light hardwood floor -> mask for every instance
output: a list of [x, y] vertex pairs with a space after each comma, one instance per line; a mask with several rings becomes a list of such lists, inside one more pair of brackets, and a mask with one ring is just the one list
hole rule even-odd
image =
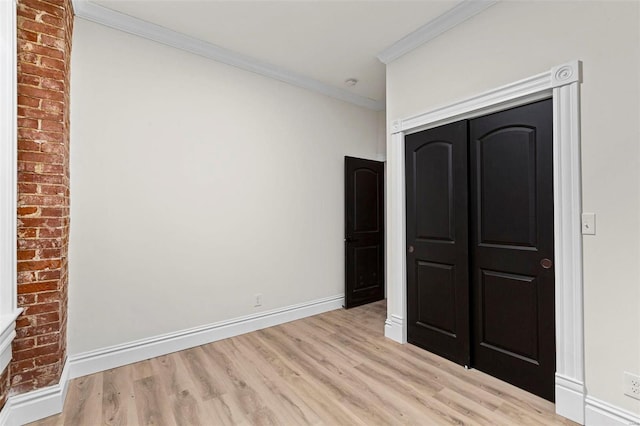
[[269, 424], [290, 425], [382, 425], [405, 424], [429, 425], [568, 425], [573, 423], [554, 414], [553, 404], [475, 370], [469, 370], [411, 345], [401, 345], [383, 337], [383, 328], [386, 309], [384, 301], [350, 310], [339, 310], [76, 379], [71, 382], [63, 413], [34, 423], [38, 425], [255, 425]]

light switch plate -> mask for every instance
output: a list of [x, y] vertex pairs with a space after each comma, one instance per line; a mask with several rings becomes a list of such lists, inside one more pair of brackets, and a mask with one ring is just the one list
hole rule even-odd
[[595, 235], [595, 213], [583, 213], [582, 216], [582, 234], [585, 235]]

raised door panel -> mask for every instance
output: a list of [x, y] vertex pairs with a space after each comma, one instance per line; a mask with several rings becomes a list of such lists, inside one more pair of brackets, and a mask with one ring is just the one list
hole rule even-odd
[[416, 275], [418, 292], [417, 299], [418, 305], [417, 326], [428, 328], [434, 332], [444, 334], [455, 338], [456, 330], [455, 278], [453, 265], [442, 264], [420, 261], [416, 261]]
[[467, 122], [463, 121], [406, 136], [405, 152], [407, 200], [407, 289], [408, 341], [460, 364], [469, 365], [469, 299], [468, 252]]
[[555, 349], [555, 292], [553, 263], [554, 255], [553, 228], [553, 140], [552, 103], [546, 100], [470, 120], [471, 226], [471, 255], [474, 334], [473, 332], [473, 364], [476, 368], [550, 400], [554, 398]]
[[536, 129], [519, 126], [511, 126], [498, 129], [480, 137], [475, 142], [478, 154], [475, 181], [478, 193], [477, 201], [479, 214], [478, 221], [479, 241], [480, 245], [505, 245], [524, 248], [535, 247], [537, 235], [536, 194]]
[[453, 182], [453, 148], [451, 142], [441, 141], [434, 141], [423, 145], [413, 153], [413, 160], [415, 172], [415, 210], [422, 213], [416, 214], [415, 233], [416, 239], [453, 242], [455, 229]]
[[379, 219], [378, 214], [381, 201], [379, 191], [381, 176], [375, 171], [368, 168], [362, 168], [354, 171], [353, 194], [354, 198], [353, 202], [354, 208], [353, 223], [355, 232], [379, 232]]

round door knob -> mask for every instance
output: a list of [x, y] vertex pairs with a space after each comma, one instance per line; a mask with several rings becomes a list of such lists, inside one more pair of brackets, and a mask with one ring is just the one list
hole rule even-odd
[[553, 263], [550, 259], [546, 258], [545, 258], [540, 261], [540, 265], [545, 269], [548, 269], [552, 267]]
[[414, 251], [414, 246], [410, 245], [408, 248], [409, 253], [413, 253]]

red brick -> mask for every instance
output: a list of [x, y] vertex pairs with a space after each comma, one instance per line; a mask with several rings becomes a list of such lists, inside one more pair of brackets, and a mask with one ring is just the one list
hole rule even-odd
[[53, 153], [63, 155], [67, 154], [68, 150], [65, 146], [65, 145], [57, 143], [43, 142], [40, 147], [41, 151], [45, 153]]
[[[64, 70], [66, 69], [66, 65], [64, 61], [47, 57], [46, 56], [42, 56], [41, 58], [40, 56], [40, 64], [47, 68], [59, 70]], [[61, 96], [60, 99], [63, 99], [63, 96]]]
[[42, 168], [43, 172], [43, 173], [56, 174], [62, 174], [66, 175], [67, 174], [67, 170], [61, 165], [53, 164], [44, 164]]
[[[55, 343], [60, 341], [60, 334], [58, 333], [53, 333], [39, 336], [36, 338], [36, 342], [38, 346], [46, 345]], [[53, 364], [55, 362], [48, 362], [39, 365], [49, 364]]]
[[30, 305], [36, 303], [36, 295], [34, 294], [27, 294], [25, 295], [21, 295], [17, 297], [18, 305], [21, 306]]
[[55, 196], [33, 195], [26, 194], [26, 195], [19, 194], [19, 205], [29, 205], [50, 206], [54, 206], [63, 205], [65, 201], [63, 197]]
[[51, 218], [21, 218], [20, 220], [24, 226], [31, 227], [61, 227], [62, 223], [61, 219]]
[[18, 69], [20, 70], [23, 64], [38, 64], [39, 60], [39, 58], [37, 54], [31, 52], [27, 52], [23, 51], [19, 53], [18, 54], [18, 58], [19, 62]]
[[39, 120], [35, 119], [27, 118], [18, 118], [18, 119], [17, 123], [19, 128], [39, 129]]
[[19, 183], [18, 186], [18, 191], [23, 194], [36, 194], [37, 192], [38, 185], [30, 183]]
[[33, 250], [18, 250], [17, 255], [17, 260], [30, 260], [34, 258], [37, 251]]
[[[59, 363], [61, 357], [57, 354], [54, 354], [50, 355], [46, 355], [40, 356], [34, 360], [34, 364], [37, 366], [50, 365]], [[50, 334], [45, 336], [55, 336], [57, 340], [55, 341], [61, 341], [60, 339], [60, 335], [58, 334]]]
[[[19, 105], [24, 106], [35, 107], [39, 107], [40, 105], [40, 99], [18, 95], [17, 101]], [[20, 113], [19, 116], [21, 116]]]
[[19, 140], [18, 143], [18, 150], [21, 151], [28, 151], [39, 152], [41, 147], [41, 146], [40, 142], [38, 142], [27, 140]]
[[18, 25], [22, 28], [26, 30], [41, 34], [44, 33], [53, 35], [60, 38], [64, 37], [64, 30], [60, 29], [48, 24], [36, 22], [25, 17], [18, 16]]
[[39, 185], [39, 193], [49, 195], [64, 195], [66, 192], [66, 186], [62, 185], [49, 185], [43, 184], [45, 185]]
[[38, 207], [21, 207], [19, 208], [18, 209], [18, 215], [21, 216], [26, 216], [30, 215], [35, 214], [38, 212]]
[[58, 80], [65, 80], [65, 75], [63, 71], [57, 70], [46, 69], [39, 66], [27, 63], [19, 63], [20, 70], [20, 74], [27, 74], [34, 75], [38, 76], [42, 78], [48, 78]]
[[34, 173], [18, 172], [18, 180], [22, 182], [31, 182], [45, 184], [62, 184], [64, 180], [62, 176], [56, 175], [46, 175]]
[[[64, 101], [64, 95], [62, 92], [54, 90], [43, 89], [23, 84], [18, 84], [18, 90], [21, 95], [41, 99], [45, 99], [57, 101], [61, 102]], [[41, 58], [41, 62], [49, 58]], [[62, 62], [53, 59], [48, 60], [53, 61]]]
[[42, 281], [37, 278], [37, 273], [34, 271], [23, 271], [17, 273], [17, 283], [19, 284], [34, 283], [32, 282]]
[[47, 271], [39, 271], [37, 272], [37, 276], [40, 281], [55, 280], [57, 280], [61, 278], [61, 271], [59, 270], [51, 270]]
[[57, 1], [53, 4], [40, 0], [20, 0], [20, 3], [28, 7], [36, 10], [45, 12], [58, 17], [63, 18], [65, 17], [65, 10], [60, 5], [64, 3], [61, 1]]
[[37, 76], [34, 76], [26, 74], [20, 74], [17, 80], [20, 84], [35, 86], [39, 86], [41, 82], [41, 78]]
[[36, 295], [36, 299], [38, 303], [48, 303], [56, 301], [59, 301], [61, 298], [61, 293], [58, 291], [54, 291], [50, 292], [43, 292], [39, 293]]
[[[64, 59], [64, 52], [53, 47], [45, 46], [28, 41], [19, 41], [19, 48], [21, 52], [32, 53], [41, 57], [48, 57], [53, 59], [60, 60]], [[31, 63], [33, 61], [28, 61]]]
[[45, 291], [57, 290], [58, 286], [58, 281], [46, 281], [44, 282], [28, 283], [22, 284], [18, 284], [18, 294], [22, 294], [37, 293]]
[[22, 239], [18, 241], [18, 249], [33, 249], [52, 248], [61, 247], [63, 242], [53, 239]]
[[31, 305], [26, 307], [24, 311], [24, 315], [31, 315], [47, 313], [54, 312], [58, 311], [60, 306], [59, 302], [55, 302]]
[[27, 337], [48, 334], [56, 332], [60, 329], [60, 323], [52, 323], [40, 326], [29, 326], [20, 328], [16, 330], [17, 338], [23, 337]]
[[19, 261], [17, 264], [17, 271], [33, 271], [45, 269], [52, 269], [60, 267], [60, 260], [54, 260], [47, 260], [25, 261]]
[[37, 237], [37, 229], [33, 228], [19, 228], [17, 232], [19, 240], [20, 239], [33, 238]]
[[18, 117], [28, 117], [46, 120], [62, 119], [64, 113], [60, 112], [53, 112], [43, 111], [39, 109], [18, 106]]
[[62, 254], [62, 250], [60, 249], [41, 249], [43, 250], [39, 250], [39, 257], [43, 259], [61, 258]]
[[52, 323], [57, 323], [60, 321], [60, 317], [59, 312], [51, 312], [47, 313], [39, 314], [35, 315], [36, 319], [37, 322], [39, 326]]
[[19, 351], [14, 351], [14, 358], [18, 360], [30, 359], [38, 356], [51, 354], [59, 352], [59, 343], [54, 343], [56, 344], [47, 345]]
[[41, 120], [40, 124], [40, 128], [43, 130], [57, 132], [63, 132], [64, 130], [64, 124], [59, 121], [45, 120]]
[[65, 22], [61, 19], [51, 15], [45, 14], [40, 17], [41, 21], [47, 24], [57, 27], [63, 27], [64, 23]]
[[45, 34], [40, 34], [39, 42], [43, 45], [52, 48], [56, 49], [63, 53], [65, 49], [65, 42], [63, 38], [59, 37], [53, 37], [49, 35]]
[[22, 40], [34, 42], [37, 42], [38, 38], [38, 34], [34, 32], [29, 31], [22, 29], [18, 29], [17, 34], [17, 36], [18, 40]]
[[13, 342], [13, 350], [16, 351], [31, 349], [36, 346], [36, 339], [34, 338], [24, 338], [22, 339], [15, 339]]
[[[29, 140], [42, 141], [59, 142], [63, 142], [63, 136], [61, 133], [49, 132], [35, 129], [31, 128], [18, 128], [18, 138]], [[39, 162], [50, 161], [42, 157], [41, 157]], [[33, 160], [26, 160], [26, 159], [22, 161], [35, 161]]]
[[38, 237], [41, 238], [57, 238], [62, 237], [65, 232], [63, 229], [58, 229], [40, 228], [38, 232]]
[[12, 366], [13, 370], [18, 372], [22, 371], [31, 370], [35, 368], [36, 364], [34, 359], [27, 359], [29, 360], [18, 361], [20, 362], [15, 362]]

